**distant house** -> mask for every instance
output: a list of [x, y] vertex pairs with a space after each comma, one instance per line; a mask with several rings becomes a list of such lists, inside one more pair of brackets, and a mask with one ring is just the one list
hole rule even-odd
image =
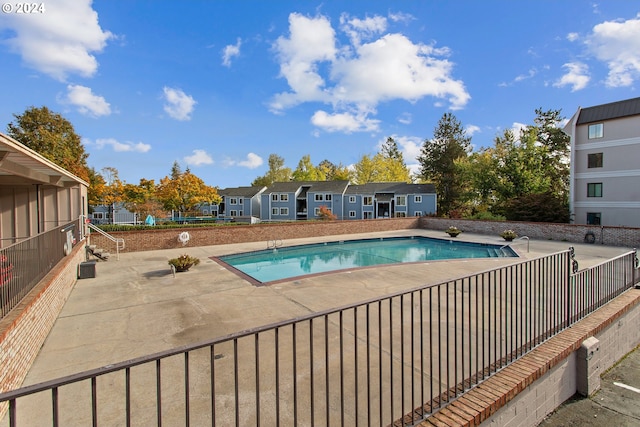
[[260, 217], [261, 194], [267, 189], [263, 187], [253, 186], [255, 187], [241, 187], [222, 189], [218, 193], [223, 198], [218, 208], [217, 216], [222, 216], [229, 217], [234, 219], [238, 217]]
[[586, 108], [579, 108], [563, 130], [571, 137], [570, 199], [570, 208], [576, 224], [640, 227], [640, 97]]
[[[123, 203], [115, 203], [112, 205], [98, 205], [92, 206], [92, 212], [89, 216], [89, 218], [93, 224], [136, 224], [141, 221], [137, 215], [137, 214], [128, 210]], [[143, 217], [142, 221], [144, 221]]]
[[371, 183], [360, 185], [350, 185], [345, 193], [344, 212], [344, 219], [363, 219], [417, 216], [435, 214], [437, 210], [437, 200], [435, 188], [432, 184], [413, 184], [394, 182], [390, 183]]
[[361, 185], [351, 185], [346, 181], [319, 181], [317, 182], [280, 182], [272, 184], [262, 193], [261, 212], [261, 219], [267, 221], [286, 221], [316, 219], [320, 219], [320, 207], [325, 206], [339, 219], [364, 219], [418, 216], [436, 213], [437, 207], [435, 187], [430, 184], [382, 183], [373, 183]]

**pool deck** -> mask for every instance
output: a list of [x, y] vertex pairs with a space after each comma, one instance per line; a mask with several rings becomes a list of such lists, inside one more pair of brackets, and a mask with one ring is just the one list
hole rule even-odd
[[[581, 269], [596, 264], [631, 250], [626, 248], [552, 241], [518, 240], [511, 244], [522, 258], [497, 258], [428, 262], [416, 264], [375, 267], [299, 278], [266, 286], [255, 286], [213, 261], [210, 257], [241, 252], [266, 249], [266, 242], [185, 248], [120, 254], [120, 259], [96, 263], [96, 278], [78, 280], [26, 378], [24, 385], [33, 384], [90, 369], [214, 338], [234, 332], [289, 319], [315, 312], [474, 273], [564, 250], [573, 245]], [[299, 239], [284, 241], [284, 246], [339, 240], [416, 235], [441, 238], [448, 238], [442, 231], [422, 230], [403, 230], [362, 235], [346, 235]], [[166, 261], [183, 253], [199, 257], [202, 263], [185, 273], [172, 274]], [[491, 236], [463, 233], [456, 239], [486, 243], [505, 244], [499, 236]]]

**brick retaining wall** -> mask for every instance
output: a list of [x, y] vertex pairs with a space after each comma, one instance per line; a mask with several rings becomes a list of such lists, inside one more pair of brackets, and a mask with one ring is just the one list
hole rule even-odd
[[[20, 387], [47, 336], [56, 320], [76, 281], [78, 264], [85, 260], [84, 245], [81, 241], [74, 249], [70, 255], [61, 260], [17, 306], [6, 316], [0, 322], [0, 392], [8, 391]], [[6, 403], [0, 410], [0, 420], [7, 408]]]
[[[109, 233], [115, 237], [125, 238], [125, 252], [132, 252], [183, 247], [177, 238], [181, 232], [188, 231], [190, 238], [187, 246], [204, 246], [285, 239], [290, 239], [334, 235], [351, 234], [419, 228], [438, 230], [444, 230], [453, 225], [466, 232], [498, 236], [504, 229], [513, 229], [520, 236], [527, 236], [533, 239], [550, 240], [583, 243], [587, 232], [592, 232], [595, 239], [594, 244], [604, 244], [609, 246], [640, 247], [640, 228], [618, 227], [606, 227], [566, 224], [471, 220], [424, 217], [418, 218], [404, 218], [361, 220], [315, 221], [291, 223], [279, 223], [201, 227], [137, 230]], [[115, 244], [94, 231], [90, 236], [91, 243], [114, 254]]]
[[595, 239], [594, 244], [603, 244], [609, 246], [619, 246], [633, 248], [640, 248], [640, 228], [622, 227], [605, 227], [586, 225], [501, 221], [491, 221], [421, 217], [420, 222], [420, 228], [439, 230], [444, 230], [451, 226], [455, 226], [464, 232], [470, 232], [491, 235], [498, 235], [506, 229], [512, 229], [520, 236], [526, 236], [532, 239], [563, 241], [575, 243], [585, 243], [585, 237], [588, 232], [592, 233]]
[[[178, 240], [179, 234], [184, 231], [189, 232], [190, 238], [186, 246], [204, 246], [263, 241], [278, 239], [284, 240], [289, 239], [348, 234], [410, 229], [418, 227], [419, 218], [402, 218], [371, 220], [317, 221], [290, 223], [277, 223], [246, 225], [223, 225], [207, 227], [191, 227], [168, 229], [135, 230], [123, 232], [110, 232], [111, 236], [125, 238], [125, 252], [132, 252], [165, 249], [179, 248], [184, 246]], [[90, 236], [91, 244], [108, 251], [113, 255], [115, 251], [115, 244], [94, 231]]]

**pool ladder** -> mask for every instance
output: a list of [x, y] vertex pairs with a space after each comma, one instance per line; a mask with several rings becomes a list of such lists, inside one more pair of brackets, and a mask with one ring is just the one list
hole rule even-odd
[[275, 239], [271, 240], [268, 240], [267, 243], [267, 249], [276, 249], [277, 247], [281, 247], [283, 244], [283, 240], [281, 239]]
[[513, 240], [513, 242], [504, 245], [500, 247], [500, 250], [504, 249], [505, 247], [509, 247], [511, 244], [516, 242], [519, 240], [526, 240], [527, 242], [527, 253], [529, 253], [530, 249], [530, 240], [528, 236], [521, 236], [523, 237], [519, 237]]

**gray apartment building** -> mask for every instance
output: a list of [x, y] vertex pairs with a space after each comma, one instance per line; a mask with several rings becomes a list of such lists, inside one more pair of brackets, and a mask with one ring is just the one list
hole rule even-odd
[[570, 209], [574, 216], [574, 223], [610, 226], [640, 227], [640, 97], [626, 100], [584, 108], [579, 108], [564, 128], [571, 140]]

